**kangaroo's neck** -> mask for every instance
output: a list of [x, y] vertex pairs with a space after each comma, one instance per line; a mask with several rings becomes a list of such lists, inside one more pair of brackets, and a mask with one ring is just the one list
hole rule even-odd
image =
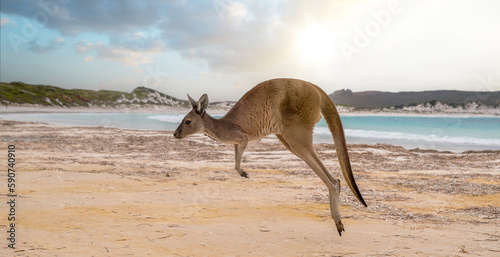
[[205, 128], [204, 133], [208, 136], [215, 140], [220, 142], [224, 142], [231, 141], [230, 139], [231, 135], [230, 136], [231, 132], [228, 128], [227, 125], [222, 119], [216, 119], [205, 113], [203, 117], [204, 126]]

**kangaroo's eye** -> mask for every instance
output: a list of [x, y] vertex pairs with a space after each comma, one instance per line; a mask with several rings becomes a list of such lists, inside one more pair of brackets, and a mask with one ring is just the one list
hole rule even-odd
[[186, 119], [185, 124], [189, 125], [191, 122], [191, 120], [187, 120]]

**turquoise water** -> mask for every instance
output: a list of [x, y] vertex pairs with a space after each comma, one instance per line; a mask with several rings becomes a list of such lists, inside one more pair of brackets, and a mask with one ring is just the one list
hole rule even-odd
[[[468, 150], [500, 150], [500, 117], [425, 117], [403, 116], [341, 116], [347, 143], [366, 144], [385, 143], [402, 146], [409, 149], [417, 148], [424, 149], [449, 150], [458, 152]], [[127, 129], [174, 131], [181, 121], [185, 114], [118, 113], [24, 113], [22, 114], [6, 114], [0, 115], [0, 119], [12, 120], [46, 122], [51, 124], [71, 126], [96, 126], [113, 127]], [[315, 126], [315, 143], [329, 143], [333, 142], [329, 131], [323, 119]]]
[[[403, 116], [344, 116], [341, 117], [347, 139], [349, 143], [388, 143], [403, 146], [410, 149], [416, 148], [457, 151], [474, 150], [500, 150], [500, 117], [425, 117]], [[323, 137], [327, 135], [326, 121], [322, 120], [318, 124], [315, 132], [319, 137]]]

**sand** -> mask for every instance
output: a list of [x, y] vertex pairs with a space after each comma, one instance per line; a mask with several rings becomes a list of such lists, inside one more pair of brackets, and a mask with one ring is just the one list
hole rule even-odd
[[[7, 145], [16, 145], [16, 249], [8, 248], [8, 202], [7, 171], [0, 174], [0, 228], [3, 232], [0, 241], [2, 256], [500, 256], [500, 151], [457, 153], [411, 150], [389, 145], [348, 145], [355, 177], [369, 207], [361, 207], [342, 179], [341, 210], [346, 231], [339, 237], [329, 211], [326, 187], [304, 163], [286, 150], [277, 139], [270, 137], [251, 143], [243, 156], [242, 167], [250, 174], [248, 179], [239, 177], [234, 168], [233, 146], [220, 144], [202, 135], [176, 141], [169, 132], [124, 130], [109, 128], [65, 127], [37, 123], [0, 121], [0, 164], [7, 170]], [[317, 144], [317, 152], [334, 177], [341, 178], [333, 144]]]

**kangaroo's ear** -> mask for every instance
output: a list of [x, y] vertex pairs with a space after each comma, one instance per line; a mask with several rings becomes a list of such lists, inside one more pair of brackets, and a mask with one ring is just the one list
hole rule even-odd
[[196, 109], [198, 104], [195, 100], [190, 97], [189, 94], [187, 94], [188, 98], [189, 101], [193, 109]]
[[203, 115], [206, 110], [208, 106], [209, 102], [207, 94], [203, 94], [198, 102], [196, 109], [198, 114]]

